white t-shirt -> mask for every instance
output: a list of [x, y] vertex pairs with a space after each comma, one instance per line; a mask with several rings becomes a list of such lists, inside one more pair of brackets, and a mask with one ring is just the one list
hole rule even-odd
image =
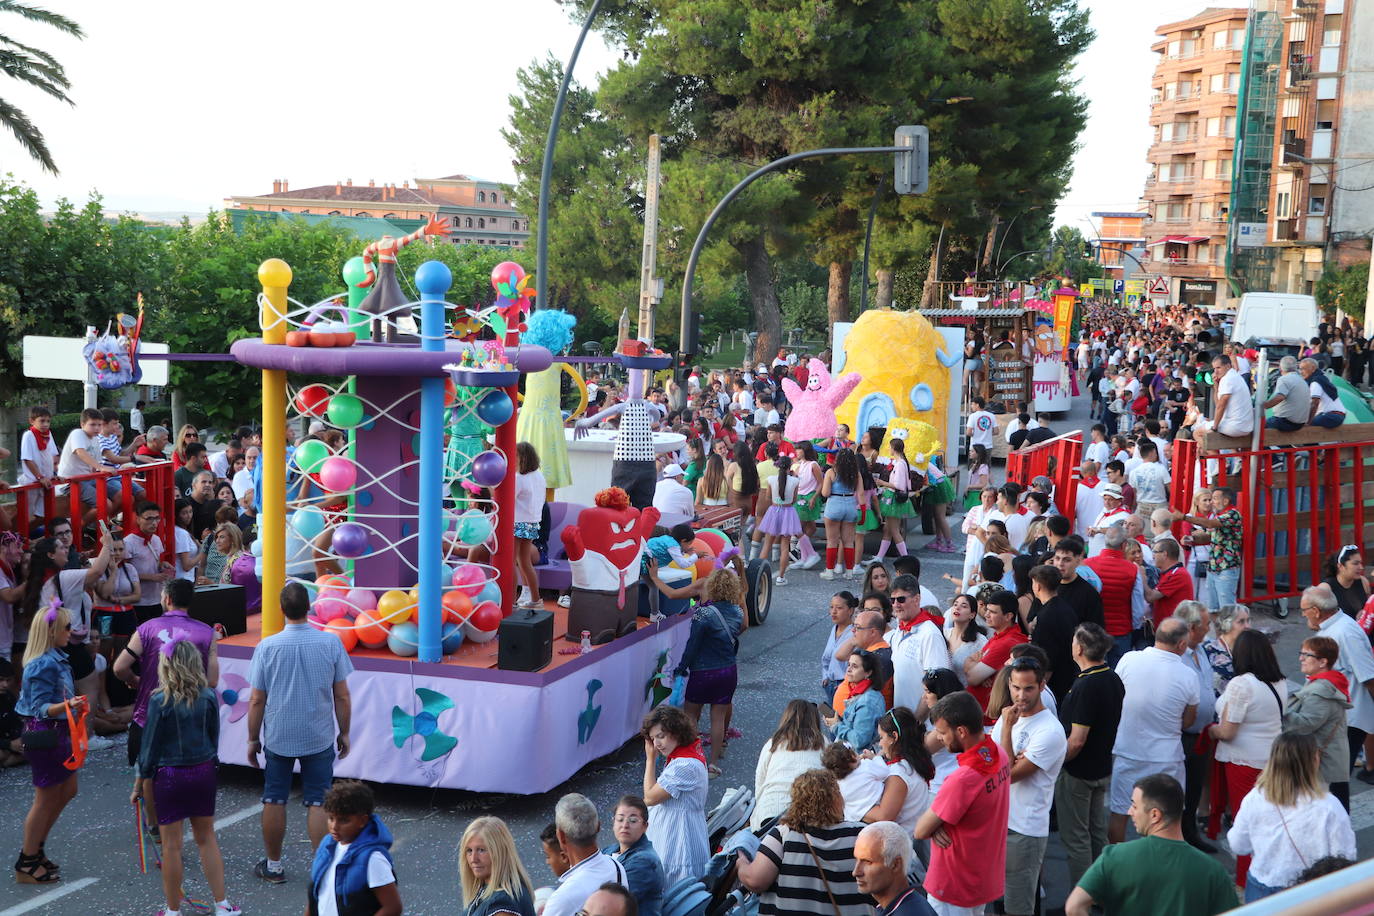
[[1344, 414], [1346, 412], [1342, 403], [1337, 399], [1330, 398], [1317, 382], [1313, 381], [1309, 383], [1310, 397], [1319, 399], [1317, 414], [1332, 412]]
[[1234, 370], [1227, 372], [1218, 384], [1216, 393], [1218, 399], [1226, 395], [1230, 395], [1218, 426], [1224, 425], [1235, 434], [1242, 434], [1253, 430], [1253, 409], [1250, 391], [1240, 373]]
[[232, 481], [232, 485], [236, 499], [242, 501], [246, 496], [254, 491], [253, 473], [245, 468], [236, 473]]
[[37, 479], [29, 471], [25, 461], [32, 461], [43, 476], [49, 477], [53, 476], [54, 467], [59, 455], [59, 450], [54, 437], [50, 433], [46, 450], [39, 450], [36, 438], [31, 430], [26, 430], [21, 439], [19, 484], [34, 483]]
[[[86, 435], [84, 431], [78, 427], [69, 434], [61, 451], [57, 470], [58, 476], [68, 477], [91, 473], [97, 469], [85, 463], [75, 456], [75, 451], [82, 448], [92, 460], [98, 461], [98, 448], [94, 438]], [[66, 494], [69, 485], [63, 484], [56, 488], [57, 494]]]
[[1273, 685], [1273, 691], [1254, 675], [1249, 673], [1233, 678], [1215, 704], [1220, 721], [1242, 724], [1232, 740], [1217, 742], [1216, 759], [1222, 762], [1232, 762], [1262, 770], [1268, 760], [1272, 745], [1282, 729], [1282, 711], [1287, 702], [1288, 686], [1285, 679]]
[[223, 479], [229, 477], [229, 464], [227, 450], [222, 450], [212, 454], [210, 458], [209, 465], [210, 470], [215, 474], [216, 479]]
[[1008, 539], [1013, 549], [1019, 551], [1025, 539], [1026, 534], [1033, 518], [1029, 511], [1024, 514], [1018, 511], [1010, 514], [1004, 520], [1008, 535]]
[[985, 410], [979, 410], [969, 416], [967, 426], [970, 437], [970, 445], [982, 445], [991, 450], [993, 446], [993, 433], [997, 425], [995, 417], [989, 412]]
[[670, 517], [678, 521], [690, 520], [695, 514], [695, 505], [692, 492], [675, 477], [661, 479], [656, 485], [652, 505], [665, 517]]
[[[1067, 740], [1064, 728], [1050, 708], [1043, 708], [1033, 716], [1020, 718], [1010, 727], [1014, 755], [1023, 755], [1038, 767], [1033, 774], [1011, 785], [1008, 828], [1025, 836], [1044, 837], [1049, 834], [1049, 813], [1053, 799], [1054, 787], [1066, 754]], [[993, 730], [994, 739], [1000, 743], [1004, 722], [1000, 716]]]
[[188, 569], [181, 567], [181, 554], [191, 552], [199, 552], [199, 547], [193, 536], [185, 529], [179, 525], [173, 527], [175, 533], [176, 577], [194, 582], [197, 570], [193, 567]]
[[515, 489], [516, 493], [514, 517], [514, 521], [537, 524], [541, 522], [546, 493], [546, 482], [541, 470], [536, 470], [522, 474], [517, 474]]
[[1113, 753], [1139, 761], [1166, 763], [1174, 763], [1184, 759], [1181, 739], [1183, 715], [1186, 707], [1199, 703], [1199, 680], [1195, 672], [1187, 668], [1180, 657], [1164, 650], [1153, 646], [1122, 655], [1116, 670], [1126, 689], [1120, 721], [1126, 726], [1118, 730]]
[[754, 398], [752, 393], [747, 387], [736, 392], [733, 399], [734, 403], [743, 410], [750, 411], [754, 410]]
[[[331, 862], [322, 881], [317, 899], [319, 916], [338, 916], [335, 888], [335, 872], [337, 867], [351, 844], [338, 844]], [[382, 887], [397, 882], [391, 866], [382, 852], [374, 851], [368, 859], [367, 868], [368, 888]]]
[[145, 433], [145, 422], [143, 412], [135, 406], [130, 413], [130, 427], [140, 434]]
[[1099, 442], [1092, 442], [1087, 445], [1084, 451], [1084, 456], [1085, 460], [1091, 460], [1098, 463], [1099, 465], [1103, 465], [1110, 460], [1111, 455], [1110, 444], [1104, 440]]
[[1149, 462], [1142, 461], [1127, 474], [1127, 480], [1135, 490], [1137, 502], [1154, 503], [1167, 503], [1171, 479], [1168, 470], [1159, 461]]
[[754, 412], [754, 425], [767, 427], [781, 421], [780, 415], [776, 409], [770, 408], [766, 411], [761, 407], [757, 407]]
[[845, 808], [845, 821], [861, 821], [871, 808], [880, 801], [886, 779], [895, 774], [881, 761], [873, 758], [860, 759], [856, 768], [838, 782]]
[[940, 628], [932, 621], [926, 620], [905, 634], [896, 626], [886, 634], [886, 640], [892, 649], [894, 705], [905, 706], [914, 710], [919, 704], [923, 689], [924, 671], [950, 667], [948, 645]]

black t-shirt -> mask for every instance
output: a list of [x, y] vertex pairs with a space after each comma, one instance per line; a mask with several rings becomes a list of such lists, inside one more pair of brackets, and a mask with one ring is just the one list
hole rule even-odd
[[1076, 612], [1079, 623], [1094, 623], [1105, 627], [1105, 621], [1101, 596], [1098, 590], [1080, 576], [1076, 576], [1071, 582], [1061, 583], [1058, 595]]
[[1073, 633], [1079, 622], [1075, 610], [1061, 598], [1056, 596], [1041, 606], [1036, 616], [1036, 622], [1031, 642], [1045, 650], [1050, 662], [1049, 686], [1057, 701], [1062, 703], [1074, 683], [1078, 670], [1072, 656], [1072, 645]]
[[1060, 707], [1060, 720], [1069, 734], [1075, 724], [1087, 726], [1089, 730], [1085, 744], [1076, 757], [1064, 764], [1065, 771], [1078, 779], [1095, 780], [1109, 776], [1112, 771], [1112, 751], [1120, 722], [1124, 695], [1124, 684], [1111, 668], [1104, 664], [1078, 675]]

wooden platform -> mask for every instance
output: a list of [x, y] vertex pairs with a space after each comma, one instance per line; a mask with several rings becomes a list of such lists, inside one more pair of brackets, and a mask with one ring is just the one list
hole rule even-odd
[[[1285, 448], [1374, 441], [1374, 423], [1347, 423], [1332, 429], [1311, 426], [1292, 432], [1287, 432], [1271, 429], [1263, 429], [1261, 439], [1261, 447]], [[1211, 432], [1197, 434], [1196, 439], [1200, 452], [1213, 452], [1225, 449], [1242, 451], [1249, 450], [1252, 445], [1252, 436], [1230, 437]]]

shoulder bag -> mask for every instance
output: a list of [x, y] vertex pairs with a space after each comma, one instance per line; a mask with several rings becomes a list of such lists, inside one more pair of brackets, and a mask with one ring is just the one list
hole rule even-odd
[[842, 912], [831, 890], [823, 868], [809, 837], [804, 831], [798, 831], [803, 836], [811, 856], [825, 887], [827, 896], [835, 912], [836, 916], [843, 916]]

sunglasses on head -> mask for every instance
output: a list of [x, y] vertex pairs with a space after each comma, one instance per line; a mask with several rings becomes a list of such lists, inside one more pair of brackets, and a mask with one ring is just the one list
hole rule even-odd
[[1013, 671], [1029, 670], [1038, 672], [1043, 670], [1042, 666], [1039, 661], [1032, 657], [1026, 656], [1022, 656], [1013, 660], [1010, 667]]

